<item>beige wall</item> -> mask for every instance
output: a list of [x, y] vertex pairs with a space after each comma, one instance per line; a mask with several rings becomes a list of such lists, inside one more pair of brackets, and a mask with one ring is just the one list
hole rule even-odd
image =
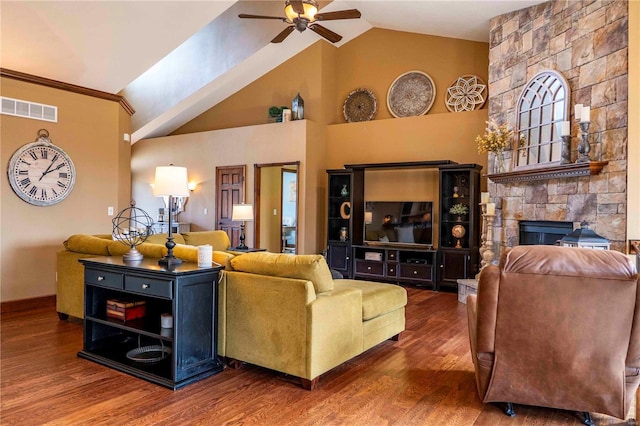
[[73, 160], [77, 176], [75, 186], [69, 197], [60, 203], [49, 207], [33, 206], [19, 199], [12, 190], [5, 175], [1, 184], [0, 231], [1, 241], [1, 302], [55, 294], [56, 264], [55, 254], [67, 237], [76, 233], [107, 233], [111, 231], [111, 218], [107, 214], [107, 208], [112, 205], [116, 212], [127, 206], [130, 195], [130, 144], [123, 141], [123, 133], [130, 133], [130, 117], [118, 103], [6, 78], [1, 78], [1, 96], [58, 106], [59, 122], [53, 123], [4, 115], [0, 116], [1, 132], [0, 163], [5, 167], [13, 153], [24, 144], [35, 141], [39, 129], [47, 129], [53, 143], [61, 147]]
[[[250, 126], [143, 140], [133, 145], [132, 152], [131, 172], [133, 184], [133, 197], [139, 206], [150, 213], [162, 206], [162, 199], [153, 197], [149, 184], [153, 182], [155, 167], [159, 165], [173, 164], [187, 167], [190, 181], [198, 182], [198, 186], [191, 194], [184, 211], [180, 216], [181, 221], [192, 223], [192, 230], [206, 230], [215, 229], [215, 170], [217, 166], [246, 165], [245, 203], [254, 203], [254, 183], [253, 164], [279, 163], [300, 161], [300, 189], [299, 200], [301, 212], [317, 210], [317, 199], [313, 192], [308, 192], [305, 188], [320, 186], [318, 182], [305, 183], [306, 176], [316, 176], [320, 174], [315, 161], [307, 160], [309, 150], [313, 151], [316, 147], [306, 148], [314, 138], [307, 138], [308, 129], [315, 123], [303, 120], [286, 123], [278, 123]], [[300, 251], [315, 252], [318, 244], [313, 233], [305, 234], [305, 227], [309, 225], [302, 213], [299, 219], [298, 232], [306, 237], [300, 241]], [[254, 240], [254, 230], [253, 223], [249, 222], [246, 229], [246, 245], [253, 246]], [[205, 207], [209, 212], [204, 214]]]
[[[196, 174], [203, 174], [208, 152], [219, 150], [231, 153], [231, 157], [219, 153], [210, 157], [211, 162], [217, 165], [249, 164], [253, 161], [263, 163], [301, 160], [300, 191], [306, 201], [300, 205], [299, 218], [300, 253], [314, 253], [323, 250], [325, 245], [326, 199], [326, 168], [339, 168], [348, 163], [405, 162], [448, 159], [461, 163], [477, 163], [486, 167], [486, 156], [478, 154], [474, 139], [477, 134], [483, 133], [488, 109], [462, 113], [449, 113], [444, 104], [444, 92], [459, 75], [475, 74], [486, 80], [488, 65], [488, 44], [377, 29], [372, 29], [339, 49], [327, 43], [319, 42], [174, 132], [174, 136], [138, 142], [133, 148], [133, 163], [134, 197], [140, 202], [149, 191], [147, 183], [139, 184], [139, 180], [150, 179], [152, 166], [178, 158]], [[430, 112], [425, 116], [396, 119], [386, 109], [386, 93], [393, 80], [402, 73], [417, 69], [429, 73], [436, 84], [436, 100]], [[270, 105], [288, 105], [298, 92], [304, 97], [306, 124], [305, 140], [298, 141], [297, 152], [305, 154], [296, 159], [284, 154], [282, 132], [297, 123], [256, 124], [266, 122], [267, 111]], [[342, 111], [344, 100], [350, 91], [360, 87], [370, 88], [378, 98], [378, 114], [372, 122], [346, 124]], [[186, 216], [198, 228], [214, 229], [213, 216], [204, 217], [201, 213], [203, 203], [196, 193], [188, 203]], [[435, 187], [438, 181], [417, 172], [404, 174], [388, 183], [390, 187], [416, 188], [415, 182], [425, 180], [416, 187]], [[211, 175], [201, 192], [208, 201], [209, 211], [214, 212], [214, 181]], [[259, 137], [264, 141], [265, 151], [257, 153], [247, 148], [252, 137]], [[207, 139], [218, 148], [203, 148], [203, 139]], [[253, 176], [247, 182], [249, 195], [253, 193]], [[138, 162], [144, 162], [145, 172], [138, 172]], [[251, 125], [248, 132], [237, 127]], [[228, 131], [234, 131], [234, 137], [226, 137]], [[254, 241], [250, 230], [247, 241]]]

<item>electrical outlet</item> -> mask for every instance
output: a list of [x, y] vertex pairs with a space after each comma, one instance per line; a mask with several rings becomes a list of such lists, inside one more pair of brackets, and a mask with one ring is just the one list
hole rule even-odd
[[110, 207], [112, 206], [108, 207], [108, 216], [113, 216], [114, 214], [114, 207]]
[[204, 208], [203, 213], [205, 215], [209, 214], [208, 213], [208, 209], [206, 208]]
[[273, 215], [276, 216], [277, 214], [277, 209], [273, 209]]

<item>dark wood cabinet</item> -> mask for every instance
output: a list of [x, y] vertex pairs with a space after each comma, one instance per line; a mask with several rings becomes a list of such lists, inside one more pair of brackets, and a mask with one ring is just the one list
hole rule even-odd
[[[478, 269], [481, 219], [480, 200], [480, 183], [482, 166], [477, 164], [458, 164], [449, 160], [402, 163], [351, 164], [342, 169], [328, 170], [327, 260], [330, 267], [342, 273], [345, 277], [377, 280], [418, 285], [440, 290], [456, 290], [457, 280], [473, 277]], [[438, 194], [434, 195], [434, 206], [438, 205], [433, 226], [438, 231], [434, 246], [419, 247], [416, 243], [414, 247], [389, 244], [372, 244], [364, 241], [364, 210], [365, 170], [426, 169], [438, 169]], [[457, 203], [467, 208], [466, 214], [460, 214], [450, 211]]]
[[[158, 265], [157, 259], [145, 259], [134, 264], [123, 262], [122, 257], [102, 257], [98, 258], [79, 259], [85, 265], [85, 298], [83, 351], [78, 352], [79, 356], [132, 375], [170, 388], [175, 389], [222, 371], [223, 365], [217, 355], [217, 287], [218, 275], [222, 267], [200, 268], [194, 263], [184, 263], [172, 270], [167, 270]], [[145, 302], [145, 317], [128, 321], [117, 320], [107, 316], [107, 301], [112, 299]], [[151, 347], [161, 355], [151, 362], [131, 355], [138, 354]], [[171, 314], [171, 327], [161, 328], [161, 314]]]
[[327, 260], [329, 267], [341, 273], [346, 277], [353, 278], [353, 273], [351, 255], [352, 244], [362, 244], [363, 238], [364, 203], [364, 170], [339, 169], [337, 170], [328, 170], [328, 190], [327, 251]]
[[[482, 166], [475, 164], [453, 164], [440, 166], [439, 171], [440, 205], [439, 220], [439, 254], [438, 289], [457, 288], [457, 280], [470, 278], [475, 275], [479, 262], [480, 226], [481, 222], [480, 197], [480, 172]], [[450, 211], [455, 206], [464, 206], [467, 210], [466, 215]]]
[[354, 273], [354, 278], [370, 279], [376, 281], [383, 281], [427, 287], [435, 290], [435, 271], [437, 255], [437, 251], [427, 249], [386, 246], [367, 246], [359, 245], [353, 247]]

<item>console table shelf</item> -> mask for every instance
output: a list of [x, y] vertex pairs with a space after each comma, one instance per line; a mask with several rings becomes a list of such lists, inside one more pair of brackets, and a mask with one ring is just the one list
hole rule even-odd
[[[217, 355], [217, 289], [218, 275], [222, 267], [218, 265], [202, 269], [193, 263], [184, 263], [169, 271], [158, 265], [157, 259], [145, 259], [140, 262], [124, 262], [121, 257], [99, 257], [78, 260], [85, 266], [85, 295], [83, 348], [78, 356], [175, 390], [183, 386], [222, 371], [223, 365]], [[142, 318], [126, 321], [109, 318], [107, 314], [107, 299], [144, 301], [145, 314]], [[158, 352], [167, 356], [152, 363], [127, 357], [130, 351], [149, 346], [156, 346]], [[172, 315], [172, 328], [161, 328], [161, 316], [164, 312]]]

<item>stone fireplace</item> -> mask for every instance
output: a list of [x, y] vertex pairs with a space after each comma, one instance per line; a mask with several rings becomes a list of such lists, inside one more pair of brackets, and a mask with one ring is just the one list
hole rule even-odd
[[[490, 24], [489, 118], [514, 128], [516, 121], [516, 105], [522, 89], [530, 78], [540, 71], [551, 69], [558, 71], [565, 77], [571, 90], [570, 103], [572, 129], [571, 148], [573, 160], [577, 157], [578, 127], [573, 116], [573, 105], [580, 104], [591, 105], [591, 140], [599, 144], [595, 160], [606, 162], [599, 174], [591, 173], [582, 176], [564, 177], [539, 177], [529, 180], [517, 179], [495, 182], [488, 176], [488, 189], [491, 201], [496, 203], [495, 244], [504, 248], [522, 244], [519, 227], [520, 221], [556, 221], [577, 224], [586, 220], [591, 229], [612, 242], [611, 249], [625, 252], [626, 239], [627, 173], [627, 145], [628, 7], [627, 2], [604, 0], [592, 2], [552, 1], [493, 18]], [[597, 151], [592, 147], [592, 155]]]

